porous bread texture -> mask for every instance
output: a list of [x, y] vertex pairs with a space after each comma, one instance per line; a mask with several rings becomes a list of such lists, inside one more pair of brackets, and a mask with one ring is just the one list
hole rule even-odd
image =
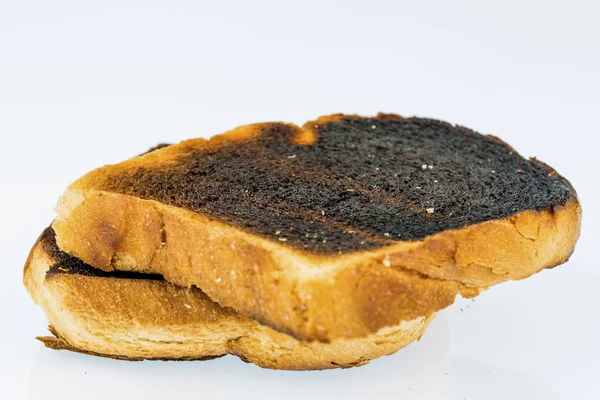
[[276, 369], [305, 370], [340, 368], [363, 365], [376, 358], [393, 353], [412, 342], [419, 339], [435, 314], [403, 322], [396, 326], [383, 328], [363, 338], [334, 340], [330, 343], [302, 342], [265, 326], [228, 308], [224, 308], [213, 302], [199, 290], [177, 287], [165, 281], [103, 277], [93, 277], [75, 274], [56, 274], [46, 277], [46, 273], [54, 261], [38, 242], [33, 248], [24, 270], [25, 286], [36, 303], [42, 307], [48, 318], [53, 336], [39, 338], [47, 347], [128, 360], [159, 359], [191, 360], [212, 358], [231, 353], [262, 367]]
[[[180, 143], [122, 163], [93, 171], [71, 185], [59, 201], [54, 226], [59, 247], [93, 266], [108, 271], [116, 269], [162, 274], [169, 282], [188, 287], [196, 286], [221, 306], [230, 307], [262, 323], [301, 340], [331, 341], [340, 338], [364, 337], [383, 328], [428, 315], [452, 304], [457, 294], [467, 297], [475, 296], [490, 286], [509, 280], [523, 279], [545, 268], [550, 268], [565, 262], [573, 251], [580, 232], [581, 210], [576, 194], [567, 203], [540, 210], [526, 210], [503, 219], [492, 220], [434, 234], [420, 240], [395, 242], [378, 248], [338, 254], [317, 254], [253, 233], [199, 213], [159, 202], [98, 189], [104, 178], [144, 167], [160, 167], [197, 148], [213, 148], [247, 140], [258, 134], [261, 124], [239, 128], [208, 140], [196, 139]], [[313, 130], [305, 129], [294, 139], [300, 143], [311, 143], [315, 140]], [[320, 118], [321, 123], [341, 116]]]

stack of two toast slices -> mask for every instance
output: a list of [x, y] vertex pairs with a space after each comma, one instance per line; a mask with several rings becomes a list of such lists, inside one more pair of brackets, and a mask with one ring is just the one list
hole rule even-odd
[[158, 148], [127, 161], [94, 170], [72, 184], [58, 202], [56, 219], [33, 247], [24, 272], [25, 286], [48, 316], [53, 336], [40, 338], [48, 347], [124, 359], [201, 359], [233, 354], [264, 367], [282, 369], [320, 369], [355, 366], [394, 352], [420, 338], [436, 312], [452, 304], [456, 296], [472, 297], [496, 283], [524, 278], [567, 261], [579, 236], [581, 210], [576, 193], [569, 182], [541, 161], [525, 159], [501, 140], [439, 121], [380, 114], [374, 118], [340, 115], [323, 117], [299, 127], [291, 124], [269, 123], [245, 126], [207, 140], [196, 139]]

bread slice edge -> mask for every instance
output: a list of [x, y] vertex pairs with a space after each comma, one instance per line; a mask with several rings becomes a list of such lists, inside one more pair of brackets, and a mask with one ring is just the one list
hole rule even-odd
[[441, 232], [418, 241], [402, 242], [381, 248], [336, 256], [312, 254], [183, 209], [153, 201], [104, 191], [69, 189], [60, 199], [54, 224], [60, 248], [101, 270], [117, 269], [162, 274], [166, 280], [185, 287], [198, 286], [213, 300], [225, 307], [230, 307], [264, 324], [302, 340], [330, 341], [337, 338], [361, 337], [376, 332], [382, 328], [429, 315], [450, 305], [458, 294], [468, 297], [475, 296], [490, 286], [509, 280], [522, 279], [565, 262], [573, 251], [580, 232], [581, 208], [577, 199], [545, 210], [527, 210], [504, 219], [487, 221], [460, 229]]
[[303, 370], [342, 368], [363, 365], [376, 358], [393, 353], [421, 337], [435, 314], [403, 322], [397, 326], [384, 328], [363, 338], [337, 339], [329, 343], [301, 342], [288, 335], [273, 330], [230, 309], [224, 308], [213, 302], [199, 290], [182, 288], [165, 281], [90, 276], [62, 273], [45, 276], [54, 261], [38, 241], [32, 250], [24, 269], [24, 283], [33, 300], [42, 307], [50, 323], [52, 335], [38, 338], [49, 348], [68, 350], [94, 355], [127, 360], [159, 359], [166, 360], [202, 360], [232, 354], [265, 368]]

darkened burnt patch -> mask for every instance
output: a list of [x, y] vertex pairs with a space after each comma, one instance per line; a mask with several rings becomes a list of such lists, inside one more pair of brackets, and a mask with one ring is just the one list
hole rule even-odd
[[153, 147], [141, 154], [139, 155], [144, 155], [169, 146], [172, 144], [166, 143], [161, 143]]
[[482, 135], [468, 129], [429, 119], [414, 118], [402, 119], [390, 114], [374, 118], [342, 117], [308, 126], [314, 133], [315, 142], [298, 144], [301, 129], [287, 124], [263, 124], [259, 135], [238, 143], [188, 152], [176, 163], [158, 168], [142, 168], [108, 179], [101, 189], [158, 201], [191, 210], [290, 245], [316, 252], [331, 253], [378, 247], [399, 240], [416, 240], [435, 233], [493, 219], [504, 218], [525, 210], [539, 210], [565, 203], [576, 195], [569, 182], [544, 165], [524, 159], [502, 141]]
[[43, 232], [40, 242], [44, 251], [51, 259], [55, 261], [54, 265], [50, 267], [46, 274], [47, 278], [60, 274], [75, 274], [87, 276], [107, 277], [133, 279], [163, 280], [163, 276], [156, 274], [144, 274], [126, 271], [116, 271], [106, 272], [92, 267], [81, 260], [62, 251], [57, 245], [55, 231], [50, 227]]

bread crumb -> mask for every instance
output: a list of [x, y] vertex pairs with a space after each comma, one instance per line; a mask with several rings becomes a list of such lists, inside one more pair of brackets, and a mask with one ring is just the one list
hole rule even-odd
[[390, 237], [390, 235], [387, 231], [386, 233], [385, 231], [384, 236], [389, 237]]
[[287, 240], [287, 238], [279, 238], [278, 240], [282, 242], [286, 242]]
[[325, 211], [322, 210], [321, 212], [322, 216], [325, 216]]
[[278, 230], [275, 232], [275, 235], [279, 235], [281, 232], [282, 231]]
[[286, 158], [291, 159], [297, 158], [295, 157], [298, 155], [295, 154], [291, 155]]
[[416, 189], [419, 190], [421, 189], [421, 186], [417, 186]]
[[390, 258], [389, 260], [389, 256], [387, 253], [386, 256], [383, 261], [383, 264], [384, 266], [389, 268], [391, 265]]
[[428, 164], [425, 164], [421, 165], [421, 168], [424, 170], [426, 170], [428, 166], [426, 165]]
[[221, 283], [222, 279], [221, 277], [217, 277], [219, 278], [215, 279], [215, 282], [218, 283], [216, 284]]
[[434, 213], [435, 209], [433, 208], [427, 208], [426, 211], [429, 215], [430, 214]]
[[372, 129], [376, 129], [376, 125], [372, 125], [371, 127]]
[[433, 169], [433, 165], [428, 165], [429, 170], [430, 169]]
[[192, 307], [192, 306], [188, 304], [184, 304], [185, 308], [187, 309], [191, 309]]

